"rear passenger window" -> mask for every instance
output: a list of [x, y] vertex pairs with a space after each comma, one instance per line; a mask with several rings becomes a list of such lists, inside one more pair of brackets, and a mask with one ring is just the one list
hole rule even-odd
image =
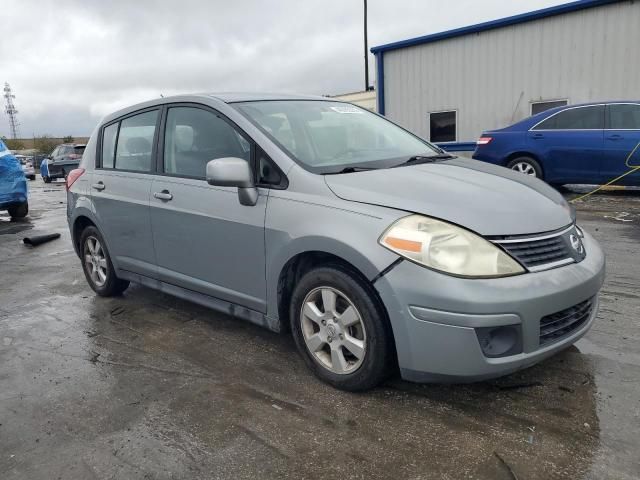
[[103, 129], [102, 149], [102, 168], [113, 168], [114, 164], [114, 160], [116, 140], [118, 128], [118, 123], [113, 124]]
[[117, 143], [115, 159], [115, 168], [119, 170], [125, 170], [147, 172], [151, 170], [151, 165], [152, 149], [158, 113], [157, 110], [139, 114], [126, 118], [120, 122], [120, 128]]
[[640, 105], [636, 104], [613, 104], [608, 106], [609, 114], [608, 124], [607, 128], [615, 130], [640, 130]]
[[572, 130], [595, 129], [604, 129], [604, 105], [586, 107], [572, 108], [560, 112], [550, 117], [536, 126], [533, 130]]
[[226, 157], [238, 157], [249, 161], [251, 154], [251, 144], [233, 126], [212, 112], [203, 109], [190, 107], [173, 107], [168, 110], [164, 146], [164, 173], [200, 178], [205, 178], [206, 172], [206, 165], [210, 160]]

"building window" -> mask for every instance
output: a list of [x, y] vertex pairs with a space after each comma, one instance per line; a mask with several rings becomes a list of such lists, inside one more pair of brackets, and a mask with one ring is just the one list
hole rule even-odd
[[531, 102], [531, 114], [532, 116], [550, 109], [555, 107], [566, 106], [569, 102], [566, 100], [556, 100], [552, 101]]
[[430, 118], [430, 142], [456, 142], [457, 124], [457, 111], [442, 111], [440, 112], [433, 112], [429, 114]]

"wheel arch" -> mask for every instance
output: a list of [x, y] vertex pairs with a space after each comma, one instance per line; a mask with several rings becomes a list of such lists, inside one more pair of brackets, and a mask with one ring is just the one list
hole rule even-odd
[[81, 214], [74, 219], [71, 231], [73, 245], [76, 252], [80, 257], [80, 247], [79, 242], [83, 231], [89, 226], [97, 227], [94, 221], [86, 215]]
[[520, 150], [511, 153], [506, 157], [502, 165], [506, 167], [509, 163], [519, 157], [528, 157], [536, 161], [540, 167], [542, 173], [542, 177], [545, 178], [546, 173], [545, 168], [539, 156], [535, 154], [528, 150]]
[[345, 270], [363, 282], [368, 288], [374, 300], [379, 306], [388, 321], [388, 314], [385, 306], [371, 281], [379, 272], [369, 276], [365, 272], [371, 274], [371, 265], [364, 268], [341, 255], [324, 249], [310, 249], [296, 252], [288, 256], [287, 260], [283, 262], [273, 279], [272, 287], [275, 283], [273, 290], [275, 304], [271, 310], [278, 318], [281, 330], [287, 331], [290, 329], [289, 322], [289, 309], [291, 297], [298, 280], [307, 272], [319, 266], [334, 265]]

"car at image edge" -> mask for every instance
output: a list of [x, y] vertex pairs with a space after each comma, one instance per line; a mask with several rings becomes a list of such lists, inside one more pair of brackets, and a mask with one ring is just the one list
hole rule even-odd
[[2, 140], [0, 140], [0, 211], [6, 210], [12, 219], [20, 219], [27, 216], [29, 211], [28, 198], [28, 190], [27, 183], [23, 167], [20, 161], [6, 146]]
[[88, 283], [101, 296], [119, 295], [132, 281], [237, 316], [276, 331], [291, 331], [298, 349], [307, 366], [324, 381], [345, 390], [363, 390], [375, 386], [398, 367], [402, 377], [410, 381], [463, 382], [494, 378], [532, 365], [575, 343], [593, 325], [604, 275], [604, 255], [593, 237], [576, 225], [574, 212], [558, 192], [539, 180], [499, 167], [448, 155], [382, 117], [349, 104], [318, 97], [254, 94], [189, 95], [159, 99], [129, 107], [106, 117], [92, 134], [79, 168], [67, 175], [69, 228]]
[[[548, 183], [556, 185], [569, 184], [603, 184], [630, 170], [626, 162], [629, 156], [640, 143], [640, 102], [622, 102], [600, 102], [552, 108], [502, 129], [483, 132], [473, 155], [474, 159], [506, 167], [544, 180]], [[640, 171], [623, 177], [616, 185], [640, 186]], [[640, 165], [640, 148], [629, 159], [631, 165]]]

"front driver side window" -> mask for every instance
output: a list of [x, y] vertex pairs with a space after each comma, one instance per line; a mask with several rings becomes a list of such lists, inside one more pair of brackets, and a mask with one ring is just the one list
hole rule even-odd
[[237, 157], [249, 161], [251, 157], [250, 143], [230, 124], [219, 116], [207, 110], [193, 107], [173, 107], [168, 110], [166, 125], [164, 147], [164, 173], [197, 178], [205, 178], [206, 172], [206, 165], [210, 160], [226, 157]]

